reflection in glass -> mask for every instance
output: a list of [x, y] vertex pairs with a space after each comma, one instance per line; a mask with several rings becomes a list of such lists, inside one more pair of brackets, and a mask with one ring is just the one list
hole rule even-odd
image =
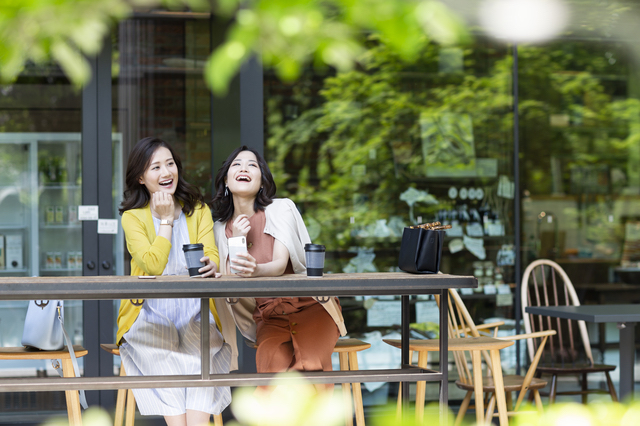
[[[29, 64], [13, 84], [0, 86], [0, 235], [0, 276], [65, 276], [82, 274], [82, 239], [81, 226], [77, 219], [77, 206], [81, 204], [81, 93], [73, 88], [57, 67], [48, 64], [36, 66]], [[25, 412], [34, 413], [45, 411], [67, 413], [63, 392], [42, 392], [35, 398], [32, 393], [2, 394], [0, 409], [4, 416], [14, 415], [22, 419]], [[0, 346], [20, 346], [27, 306], [27, 301], [2, 301], [0, 305]], [[8, 361], [0, 364], [0, 377], [58, 376], [49, 360], [33, 361]], [[65, 303], [65, 324], [75, 343], [82, 344], [82, 300]], [[82, 371], [83, 360], [78, 359]]]
[[[512, 176], [511, 57], [506, 48], [480, 40], [471, 49], [430, 47], [417, 64], [405, 65], [382, 44], [371, 48], [366, 65], [361, 70], [337, 75], [320, 75], [309, 72], [304, 81], [293, 85], [285, 85], [265, 74], [268, 133], [267, 155], [279, 188], [279, 195], [292, 197], [301, 207], [315, 241], [327, 245], [327, 267], [334, 272], [370, 270], [385, 271], [396, 269], [399, 243], [404, 225], [437, 221], [455, 224], [457, 233], [469, 226], [479, 227], [480, 244], [489, 250], [492, 261], [503, 243], [513, 243], [510, 191], [499, 191], [501, 177]], [[456, 256], [448, 256], [442, 270], [472, 273], [469, 260], [478, 257], [466, 250]], [[499, 222], [503, 231], [494, 239], [488, 239], [490, 226]], [[409, 202], [401, 196], [411, 188], [421, 195]], [[454, 185], [456, 197], [447, 196]]]
[[[268, 73], [264, 76], [266, 111], [266, 155], [278, 186], [278, 196], [292, 198], [300, 208], [313, 242], [327, 246], [325, 272], [364, 272], [397, 271], [400, 242], [405, 226], [437, 221], [452, 225], [445, 238], [441, 271], [464, 275], [478, 274], [480, 287], [494, 288], [492, 298], [496, 300], [496, 287], [514, 282], [513, 254], [513, 132], [511, 75], [512, 58], [508, 47], [479, 38], [473, 46], [443, 48], [430, 44], [416, 64], [405, 64], [382, 43], [372, 45], [363, 68], [352, 72], [335, 74], [309, 71], [301, 82], [289, 85], [281, 83]], [[371, 359], [377, 359], [376, 363], [363, 359], [360, 368], [395, 368], [400, 353], [388, 353], [380, 338], [394, 338], [400, 319], [400, 301], [366, 298], [340, 298], [350, 335], [373, 343]], [[432, 300], [429, 310], [415, 304], [415, 328], [421, 336], [434, 338], [438, 328]], [[498, 306], [494, 303], [478, 307], [483, 317], [509, 317], [513, 309], [505, 303]], [[392, 398], [395, 384], [364, 387], [370, 399], [375, 391], [383, 405]], [[461, 397], [450, 387], [452, 398]]]
[[123, 135], [123, 161], [127, 161], [128, 153], [133, 145], [143, 137], [154, 136], [164, 139], [174, 147], [180, 155], [189, 182], [196, 184], [211, 199], [210, 166], [211, 157], [210, 114], [210, 93], [206, 87], [202, 75], [204, 63], [210, 52], [210, 23], [207, 15], [202, 19], [166, 19], [159, 14], [158, 17], [134, 18], [121, 23], [114, 37], [113, 56], [114, 65], [113, 86], [113, 105], [118, 107], [113, 117], [115, 130]]

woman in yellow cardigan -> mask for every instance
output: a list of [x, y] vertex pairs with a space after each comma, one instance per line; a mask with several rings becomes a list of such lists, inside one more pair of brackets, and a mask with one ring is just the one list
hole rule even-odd
[[[130, 154], [126, 176], [126, 189], [120, 211], [128, 250], [132, 256], [131, 275], [187, 275], [186, 263], [182, 248], [183, 244], [203, 243], [204, 247], [203, 267], [199, 269], [201, 277], [219, 277], [218, 266], [219, 258], [213, 234], [213, 224], [210, 211], [198, 189], [183, 179], [181, 161], [170, 145], [157, 138], [144, 138], [137, 143]], [[117, 339], [120, 346], [121, 360], [128, 375], [187, 375], [200, 374], [200, 299], [147, 299], [143, 301], [122, 300], [120, 308]], [[133, 390], [141, 415], [163, 415], [168, 426], [194, 426], [208, 423], [211, 414], [219, 414], [231, 402], [230, 387], [194, 388], [140, 389]], [[229, 373], [231, 350], [220, 331], [220, 322], [214, 306], [211, 306], [210, 341], [211, 373]]]

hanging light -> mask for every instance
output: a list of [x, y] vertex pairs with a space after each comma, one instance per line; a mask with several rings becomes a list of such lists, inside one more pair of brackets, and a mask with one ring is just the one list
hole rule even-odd
[[484, 0], [479, 9], [480, 23], [489, 34], [496, 38], [518, 43], [534, 43], [548, 40], [559, 34], [566, 26], [569, 15], [568, 8], [562, 0]]

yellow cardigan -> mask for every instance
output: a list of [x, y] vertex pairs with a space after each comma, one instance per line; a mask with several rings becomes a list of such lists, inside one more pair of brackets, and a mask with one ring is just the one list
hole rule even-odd
[[[157, 237], [149, 204], [146, 207], [125, 211], [122, 216], [121, 222], [129, 252], [132, 256], [131, 265], [131, 276], [150, 275], [162, 275], [167, 262], [172, 243], [164, 237]], [[204, 205], [196, 208], [192, 215], [186, 217], [190, 243], [202, 243], [204, 247], [204, 255], [209, 257], [211, 261], [219, 265], [219, 257], [213, 233], [213, 222], [209, 206]], [[120, 344], [123, 336], [131, 327], [139, 314], [141, 306], [136, 306], [129, 299], [121, 301], [118, 319], [117, 343]], [[210, 308], [219, 327], [221, 330], [220, 321], [212, 298], [210, 299]]]

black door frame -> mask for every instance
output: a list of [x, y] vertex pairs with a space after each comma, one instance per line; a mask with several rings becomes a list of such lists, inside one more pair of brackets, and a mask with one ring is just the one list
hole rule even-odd
[[[82, 90], [82, 205], [98, 205], [100, 219], [113, 219], [112, 176], [113, 169], [112, 148], [111, 46], [111, 39], [106, 37], [102, 51], [95, 57], [89, 59], [92, 73], [91, 80]], [[100, 349], [100, 343], [114, 343], [113, 323], [114, 325], [113, 301], [108, 300], [83, 301], [83, 344], [89, 353], [84, 359], [84, 376], [113, 376], [113, 356]], [[113, 275], [113, 234], [97, 234], [97, 221], [82, 221], [83, 262], [83, 276]], [[113, 407], [115, 399], [115, 391], [87, 391], [87, 401], [89, 405], [98, 405], [102, 407]]]

